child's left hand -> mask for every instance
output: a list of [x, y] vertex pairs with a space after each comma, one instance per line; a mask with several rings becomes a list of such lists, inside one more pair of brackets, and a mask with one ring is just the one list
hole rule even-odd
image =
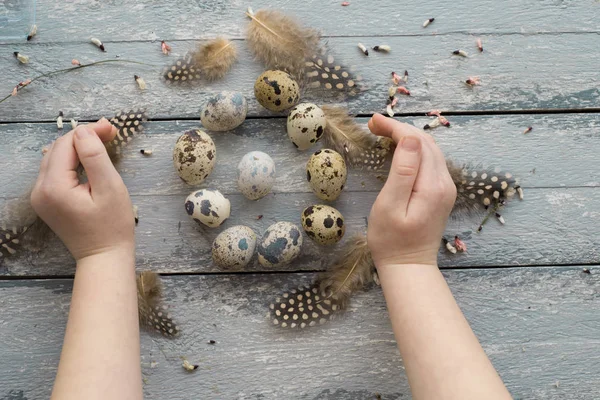
[[[39, 176], [31, 196], [31, 202], [35, 211], [61, 239], [78, 262], [88, 256], [115, 251], [133, 254], [134, 246], [134, 217], [128, 192], [120, 176], [113, 166], [103, 143], [113, 139], [117, 131], [105, 118], [97, 123], [79, 126], [56, 140], [42, 159]], [[88, 182], [80, 185], [77, 169], [80, 163], [86, 171]]]

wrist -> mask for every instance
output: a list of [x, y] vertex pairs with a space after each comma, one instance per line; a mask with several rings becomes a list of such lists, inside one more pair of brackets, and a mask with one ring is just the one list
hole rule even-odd
[[76, 261], [77, 269], [86, 268], [89, 266], [108, 267], [116, 265], [125, 270], [131, 268], [135, 269], [135, 248], [132, 246], [123, 246], [101, 250], [77, 259]]

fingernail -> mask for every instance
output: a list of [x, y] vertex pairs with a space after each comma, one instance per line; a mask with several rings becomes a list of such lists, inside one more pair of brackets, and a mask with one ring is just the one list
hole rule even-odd
[[401, 147], [407, 150], [407, 151], [416, 152], [420, 149], [421, 144], [419, 139], [415, 137], [408, 136], [403, 138], [401, 143]]
[[75, 132], [76, 137], [81, 140], [86, 138], [92, 135], [93, 134], [92, 130], [85, 126], [80, 126], [82, 127], [78, 127]]

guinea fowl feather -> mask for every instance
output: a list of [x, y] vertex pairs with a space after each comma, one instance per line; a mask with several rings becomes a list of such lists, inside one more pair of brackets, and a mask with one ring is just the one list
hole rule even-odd
[[284, 328], [303, 328], [324, 324], [336, 314], [345, 309], [348, 305], [352, 295], [374, 282], [375, 268], [364, 236], [357, 236], [346, 245], [341, 256], [330, 269], [320, 274], [316, 281], [308, 287], [301, 286], [291, 290], [275, 300], [270, 306], [269, 318], [274, 325]]
[[163, 290], [159, 275], [151, 271], [143, 271], [137, 275], [138, 310], [140, 326], [148, 328], [168, 337], [174, 337], [179, 333], [179, 329], [168, 312], [167, 307], [163, 304]]
[[368, 169], [378, 169], [383, 165], [393, 143], [390, 139], [379, 137], [371, 133], [355, 122], [354, 118], [349, 115], [346, 109], [332, 106], [323, 106], [322, 109], [326, 118], [326, 124], [323, 137], [322, 139], [325, 147], [335, 150], [343, 156], [347, 164], [356, 167], [365, 167]]
[[236, 47], [232, 41], [218, 36], [217, 38], [206, 43], [200, 44], [197, 49], [188, 53], [184, 56], [178, 59], [164, 70], [163, 76], [168, 82], [179, 83], [198, 81], [202, 79], [210, 82], [223, 78], [232, 67], [237, 59], [237, 51]]

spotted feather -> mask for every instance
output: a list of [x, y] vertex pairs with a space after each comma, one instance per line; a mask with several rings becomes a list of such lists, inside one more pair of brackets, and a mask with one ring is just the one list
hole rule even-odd
[[302, 286], [285, 293], [274, 301], [276, 302], [270, 305], [269, 318], [272, 324], [281, 328], [302, 329], [324, 324], [331, 319], [335, 312], [342, 309], [335, 299], [327, 298], [327, 295], [319, 290], [318, 283], [308, 287]]
[[317, 92], [321, 96], [354, 97], [364, 90], [361, 77], [354, 74], [351, 68], [346, 67], [337, 62], [332, 54], [328, 51], [326, 47], [322, 47], [313, 57], [305, 62], [305, 74], [306, 86], [310, 92]]
[[138, 309], [140, 327], [149, 329], [159, 333], [167, 337], [174, 337], [179, 333], [179, 329], [172, 317], [168, 312], [168, 307], [162, 304], [163, 298], [163, 290], [159, 275], [151, 271], [142, 271], [137, 277]]
[[269, 306], [270, 310], [269, 317], [272, 324], [284, 328], [305, 328], [323, 324], [347, 308], [353, 294], [364, 289], [378, 280], [365, 236], [357, 236], [347, 243], [340, 258], [326, 271], [319, 275], [316, 281], [309, 287], [302, 286], [285, 293]]
[[506, 201], [512, 198], [518, 193], [521, 198], [523, 192], [518, 182], [511, 173], [503, 171], [497, 167], [495, 170], [485, 169], [477, 169], [467, 166], [458, 166], [451, 161], [447, 161], [448, 169], [457, 188], [457, 199], [452, 213], [469, 212], [478, 209], [491, 207], [496, 208], [503, 205]]
[[145, 109], [134, 109], [127, 111], [118, 111], [115, 116], [110, 119], [110, 123], [116, 127], [117, 127], [118, 131], [114, 139], [110, 142], [105, 144], [108, 152], [111, 158], [117, 157], [121, 154], [122, 148], [126, 146], [135, 136], [142, 132], [144, 128], [143, 124], [147, 121], [147, 115]]

